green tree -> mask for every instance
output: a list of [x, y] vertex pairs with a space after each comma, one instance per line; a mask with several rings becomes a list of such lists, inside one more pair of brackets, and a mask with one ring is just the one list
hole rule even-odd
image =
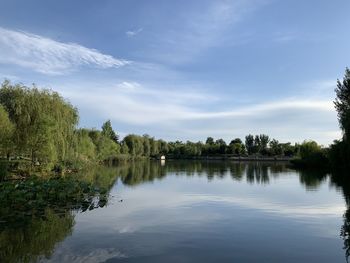
[[282, 149], [281, 145], [278, 140], [274, 139], [272, 140], [271, 140], [269, 144], [270, 146], [270, 150], [272, 155], [276, 156], [278, 155], [282, 155], [283, 153], [283, 147]]
[[260, 151], [263, 155], [267, 154], [267, 152], [268, 144], [270, 140], [269, 136], [264, 134], [260, 134], [259, 136], [260, 142]]
[[0, 156], [3, 155], [9, 156], [11, 152], [13, 141], [12, 143], [12, 139], [14, 128], [14, 127], [10, 120], [6, 111], [3, 107], [4, 106], [0, 105]]
[[96, 147], [97, 159], [100, 161], [106, 161], [112, 159], [117, 156], [120, 152], [120, 145], [116, 143], [111, 139], [107, 137], [102, 133], [98, 133], [97, 139], [93, 141]]
[[20, 84], [12, 85], [9, 81], [5, 81], [2, 85], [0, 91], [0, 102], [8, 113], [11, 121], [15, 126], [13, 137], [13, 143], [18, 154], [30, 157], [33, 162], [38, 161], [50, 164], [64, 161], [70, 152], [71, 144], [74, 134], [74, 130], [78, 121], [78, 112], [71, 104], [63, 99], [58, 93], [44, 89], [40, 90], [35, 86], [29, 88]]
[[215, 144], [214, 143], [214, 139], [212, 137], [208, 137], [206, 140], [206, 144], [211, 145]]
[[143, 136], [143, 152], [144, 156], [145, 156], [149, 157], [151, 153], [151, 151], [150, 136], [146, 134], [144, 135]]
[[129, 134], [131, 135], [127, 135], [124, 139], [124, 144], [125, 142], [128, 147], [130, 156], [131, 155], [134, 156], [142, 156], [143, 154], [144, 149], [143, 146], [143, 138], [140, 136], [135, 135], [133, 134]]
[[259, 153], [261, 150], [261, 143], [259, 135], [256, 135], [254, 139], [254, 143], [253, 152], [255, 153]]
[[308, 167], [314, 168], [327, 167], [328, 165], [328, 160], [326, 150], [324, 149], [320, 146], [314, 141], [304, 141], [300, 146], [300, 156], [301, 160], [297, 160], [297, 164]]
[[169, 146], [167, 142], [163, 140], [158, 140], [158, 144], [160, 145], [160, 153], [163, 154], [167, 154], [169, 151]]
[[112, 127], [111, 122], [112, 121], [108, 120], [102, 126], [102, 135], [108, 138], [109, 138], [116, 143], [120, 142], [119, 141], [119, 137], [114, 131]]
[[248, 153], [250, 156], [253, 152], [254, 154], [254, 136], [250, 134], [246, 136], [245, 139], [245, 146]]
[[222, 139], [217, 139], [215, 142], [215, 143], [218, 147], [218, 151], [217, 153], [221, 154], [225, 154], [226, 152], [226, 142]]
[[155, 156], [159, 154], [159, 144], [157, 140], [156, 140], [152, 137], [151, 139], [150, 137], [151, 152], [151, 156]]
[[[95, 134], [96, 133], [91, 133], [91, 130], [85, 129], [79, 129], [75, 131], [73, 158], [73, 160], [71, 161], [78, 162], [90, 162], [96, 159], [96, 146], [90, 136], [91, 134]], [[96, 141], [97, 139], [97, 135], [96, 135]]]
[[336, 110], [337, 110], [339, 123], [341, 128], [343, 131], [346, 138], [349, 138], [350, 134], [350, 69], [346, 68], [344, 77], [342, 82], [339, 80], [337, 80], [337, 87], [335, 90], [336, 94], [336, 98], [334, 102]]
[[239, 143], [237, 144], [242, 144], [242, 140], [240, 138], [236, 138], [232, 140], [231, 139], [230, 145], [232, 144]]
[[124, 154], [129, 154], [129, 150], [128, 145], [124, 142], [122, 142], [121, 145], [121, 153]]
[[243, 144], [241, 139], [237, 138], [233, 140], [232, 140], [229, 145], [229, 152], [233, 154], [238, 154], [236, 155], [244, 154], [245, 152], [245, 148], [244, 144]]
[[302, 159], [306, 159], [315, 154], [321, 152], [321, 146], [318, 145], [317, 142], [313, 141], [305, 141], [301, 144], [300, 149], [300, 156]]
[[346, 171], [348, 171], [350, 167], [350, 118], [350, 71], [347, 67], [342, 81], [337, 80], [337, 86], [335, 90], [336, 94], [336, 98], [334, 102], [335, 107], [337, 111], [339, 125], [343, 133], [343, 139], [339, 141], [334, 141], [330, 148], [329, 154], [329, 158], [331, 166], [335, 169], [340, 169]]

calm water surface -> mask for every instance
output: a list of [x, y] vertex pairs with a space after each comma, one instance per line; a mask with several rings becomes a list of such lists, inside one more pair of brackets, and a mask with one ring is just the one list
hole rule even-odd
[[17, 229], [15, 234], [0, 233], [0, 243], [8, 252], [2, 252], [3, 260], [34, 262], [345, 262], [349, 244], [348, 238], [350, 217], [347, 207], [349, 188], [346, 183], [325, 174], [302, 172], [289, 169], [284, 164], [272, 164], [213, 162], [181, 162], [169, 161], [164, 164], [149, 162], [124, 165], [116, 168], [102, 168], [83, 175], [100, 184], [108, 186], [110, 190], [107, 206], [89, 211], [69, 211], [65, 214], [57, 215], [53, 212], [44, 220], [35, 221], [25, 229]]

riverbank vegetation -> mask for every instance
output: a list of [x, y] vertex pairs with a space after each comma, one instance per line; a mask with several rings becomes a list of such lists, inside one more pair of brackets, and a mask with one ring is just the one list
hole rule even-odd
[[170, 158], [204, 159], [217, 156], [226, 157], [280, 157], [293, 158], [295, 166], [306, 167], [338, 167], [349, 168], [350, 162], [350, 145], [349, 141], [350, 135], [350, 70], [346, 69], [344, 79], [337, 84], [335, 106], [338, 113], [339, 123], [344, 135], [342, 140], [335, 141], [329, 148], [322, 147], [313, 141], [305, 141], [301, 144], [283, 143], [264, 134], [256, 135], [248, 134], [243, 140], [239, 138], [232, 139], [229, 143], [222, 139], [207, 138], [205, 142], [178, 141], [170, 142], [156, 139], [146, 134], [142, 136], [131, 134], [127, 135], [121, 140], [109, 120], [104, 123], [100, 129], [78, 128], [79, 115], [77, 109], [56, 92], [46, 89], [40, 89], [36, 86], [30, 87], [5, 81], [0, 87], [0, 180], [4, 179], [7, 170], [19, 175], [61, 173], [74, 171], [90, 165], [101, 163], [113, 164], [131, 159], [146, 158], [156, 158], [163, 154]]
[[280, 156], [295, 156], [298, 152], [299, 146], [288, 143], [280, 143], [276, 140], [272, 140], [266, 135], [247, 135], [244, 144], [240, 138], [233, 139], [228, 145], [223, 139], [214, 140], [212, 137], [208, 137], [205, 143], [199, 142], [167, 142], [163, 140], [158, 140], [148, 135], [141, 136], [130, 134], [120, 140], [119, 136], [113, 129], [109, 120], [104, 123], [100, 129], [78, 128], [79, 117], [78, 110], [60, 95], [56, 92], [46, 89], [40, 89], [36, 86], [30, 87], [5, 81], [0, 88], [0, 180], [6, 176], [5, 171], [11, 170], [15, 175], [24, 176], [31, 174], [49, 174], [53, 172], [60, 173], [77, 170], [87, 166], [99, 163], [107, 163], [111, 164], [122, 161], [139, 158], [155, 158], [161, 155], [167, 155], [171, 158], [190, 158], [223, 155], [229, 154], [239, 156], [243, 155]]

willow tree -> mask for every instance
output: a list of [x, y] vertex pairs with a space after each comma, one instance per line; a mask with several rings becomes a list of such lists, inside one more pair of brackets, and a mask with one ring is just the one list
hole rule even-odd
[[[128, 146], [129, 152], [130, 155], [135, 156], [141, 156], [144, 154], [143, 137], [137, 135], [131, 134], [129, 135], [128, 135], [124, 138], [123, 143], [124, 143]], [[151, 142], [151, 148], [152, 146], [152, 140]], [[152, 147], [151, 150], [152, 152]]]
[[0, 107], [0, 157], [4, 155], [9, 156], [11, 152], [12, 146], [12, 141], [13, 125], [10, 120], [7, 112], [1, 104]]
[[65, 160], [70, 149], [75, 127], [78, 121], [78, 112], [71, 104], [63, 99], [58, 93], [45, 89], [39, 89], [34, 86], [30, 88], [20, 84], [12, 85], [9, 81], [5, 81], [2, 85], [0, 91], [0, 102], [9, 114], [9, 118], [15, 126], [13, 137], [13, 143], [18, 154], [30, 157], [33, 162], [37, 161], [48, 163], [55, 163]]

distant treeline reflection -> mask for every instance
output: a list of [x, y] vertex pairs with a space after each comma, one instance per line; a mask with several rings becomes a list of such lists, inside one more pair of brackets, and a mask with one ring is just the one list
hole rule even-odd
[[[298, 173], [300, 184], [304, 186], [306, 190], [317, 190], [324, 180], [329, 180], [331, 185], [342, 190], [347, 204], [347, 209], [343, 217], [344, 222], [339, 234], [343, 238], [346, 257], [350, 256], [350, 183], [344, 176], [332, 175], [320, 172], [300, 171], [293, 170], [285, 163], [275, 163], [251, 162], [247, 163], [214, 161], [167, 161], [163, 164], [158, 161], [139, 161], [126, 163], [117, 167], [97, 167], [81, 173], [72, 175], [72, 180], [79, 180], [85, 185], [94, 185], [94, 194], [100, 195], [100, 190], [107, 199], [113, 186], [119, 181], [126, 186], [136, 186], [146, 183], [151, 183], [157, 180], [162, 180], [168, 176], [173, 176], [186, 179], [186, 177], [203, 177], [209, 181], [220, 180], [230, 178], [233, 182], [246, 182], [250, 184], [268, 184], [276, 178]], [[30, 213], [25, 209], [16, 209], [16, 214], [9, 214], [12, 212], [4, 206], [0, 211], [0, 221], [10, 217], [9, 221], [0, 223], [0, 262], [31, 262], [40, 261], [40, 258], [50, 258], [56, 245], [72, 233], [75, 215], [79, 213], [84, 213], [96, 208], [108, 205], [107, 201], [99, 205], [93, 197], [87, 199], [90, 203], [82, 206], [82, 200], [74, 198], [67, 202], [68, 195], [63, 202], [71, 205], [65, 205], [59, 201], [49, 204], [39, 203], [37, 207], [32, 207], [33, 211], [41, 209], [42, 213]], [[19, 194], [13, 188], [13, 197]], [[3, 204], [8, 204], [7, 200], [1, 200]]]
[[124, 185], [135, 185], [162, 179], [166, 176], [174, 175], [177, 176], [191, 176], [206, 177], [209, 181], [215, 179], [222, 179], [229, 176], [235, 181], [245, 181], [251, 184], [268, 184], [272, 178], [276, 178], [287, 173], [298, 173], [300, 177], [300, 182], [309, 190], [316, 189], [326, 178], [328, 174], [318, 171], [318, 172], [302, 170], [298, 171], [291, 169], [289, 163], [277, 162], [250, 162], [244, 163], [240, 162], [208, 161], [184, 161], [167, 161], [162, 165], [156, 161], [148, 161], [130, 162], [118, 167], [114, 168], [118, 177]]

